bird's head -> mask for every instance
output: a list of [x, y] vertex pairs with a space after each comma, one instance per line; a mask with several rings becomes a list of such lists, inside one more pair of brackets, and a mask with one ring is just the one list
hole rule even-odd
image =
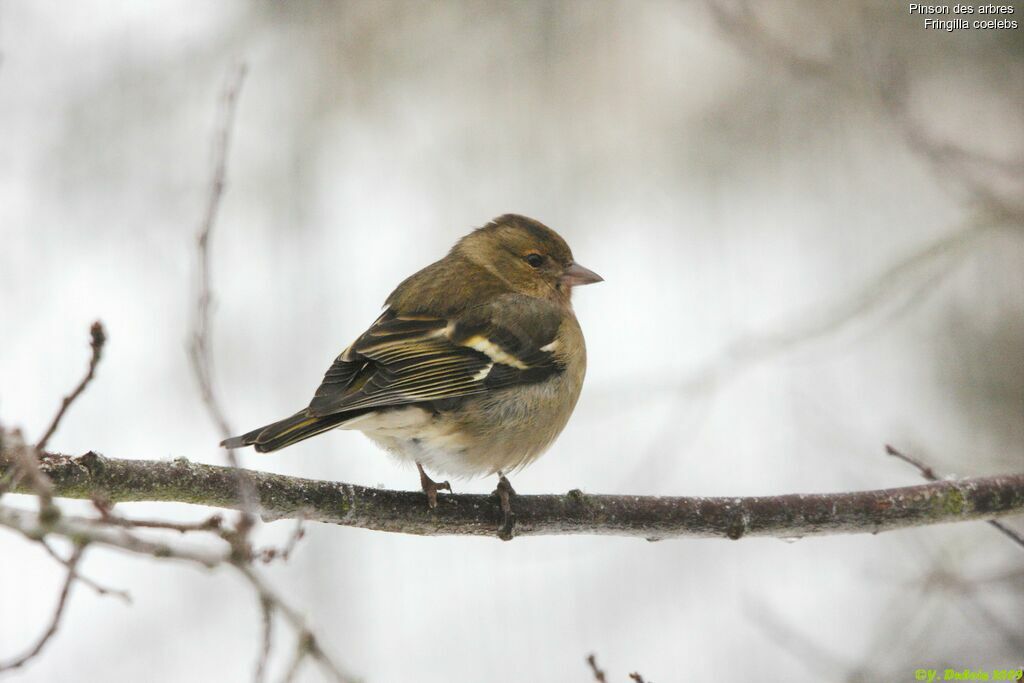
[[466, 236], [456, 245], [455, 250], [503, 281], [515, 291], [530, 296], [552, 298], [568, 303], [572, 287], [603, 281], [599, 275], [575, 262], [571, 250], [562, 237], [553, 230], [535, 220], [520, 215], [508, 214], [496, 219]]

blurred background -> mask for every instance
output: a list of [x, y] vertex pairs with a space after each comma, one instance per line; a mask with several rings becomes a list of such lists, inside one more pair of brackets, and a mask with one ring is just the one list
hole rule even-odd
[[[86, 366], [89, 322], [102, 318], [111, 337], [96, 379], [49, 446], [74, 455], [92, 449], [111, 457], [223, 461], [218, 434], [200, 400], [186, 352], [197, 287], [195, 242], [209, 189], [219, 92], [234, 67], [246, 63], [221, 209], [212, 244], [214, 380], [236, 432], [263, 424], [304, 406], [331, 360], [375, 318], [387, 294], [404, 276], [442, 256], [458, 237], [505, 211], [527, 214], [555, 228], [606, 282], [577, 292], [576, 307], [589, 347], [589, 375], [574, 418], [548, 455], [512, 479], [518, 492], [743, 495], [841, 491], [917, 484], [920, 474], [882, 451], [889, 442], [951, 476], [1020, 471], [1024, 465], [1024, 45], [1018, 30], [936, 32], [893, 2], [240, 2], [0, 2], [0, 419], [36, 438]], [[1019, 667], [1024, 649], [1024, 554], [983, 522], [869, 535], [802, 539], [640, 541], [615, 538], [421, 538], [312, 524], [289, 562], [268, 566], [269, 579], [306, 614], [326, 650], [367, 681], [588, 681], [591, 651], [614, 682], [637, 670], [654, 682], [758, 677], [761, 681], [911, 681], [914, 669]], [[77, 588], [60, 632], [42, 657], [13, 677], [28, 681], [249, 680], [262, 626], [250, 590], [233, 575], [96, 550], [85, 559], [85, 573], [133, 593], [132, 606]], [[62, 569], [33, 544], [0, 532], [0, 657], [18, 654], [46, 627], [62, 580]], [[334, 432], [271, 455], [241, 454], [247, 467], [406, 490], [419, 481], [356, 432]], [[123, 513], [198, 520], [210, 511], [184, 505], [130, 504]], [[283, 626], [270, 664], [276, 678], [292, 654]], [[282, 542], [292, 524], [261, 525], [259, 542]], [[452, 482], [459, 492], [490, 492], [494, 480]], [[301, 680], [322, 680], [314, 664], [305, 666]]]

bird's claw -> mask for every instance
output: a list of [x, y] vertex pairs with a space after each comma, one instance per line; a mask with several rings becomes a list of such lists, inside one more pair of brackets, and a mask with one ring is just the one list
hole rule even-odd
[[421, 488], [426, 495], [429, 509], [433, 509], [437, 507], [438, 501], [438, 491], [445, 490], [452, 492], [451, 484], [447, 481], [439, 482], [432, 481], [421, 465], [417, 462], [417, 466], [420, 476]]
[[504, 475], [500, 475], [498, 484], [492, 495], [498, 496], [503, 517], [501, 525], [498, 530], [498, 537], [502, 540], [507, 541], [513, 539], [513, 532], [515, 524], [515, 515], [511, 508], [511, 496], [517, 495], [509, 481]]

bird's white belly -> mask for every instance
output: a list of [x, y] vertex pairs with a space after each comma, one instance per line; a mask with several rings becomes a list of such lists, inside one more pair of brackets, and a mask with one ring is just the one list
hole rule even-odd
[[401, 460], [420, 463], [429, 471], [445, 475], [466, 477], [481, 474], [479, 463], [475, 463], [468, 452], [468, 440], [452, 421], [438, 420], [436, 414], [418, 407], [406, 407], [365, 415], [344, 424], [339, 428], [358, 430], [386, 450]]
[[[558, 376], [545, 382], [522, 386], [515, 391], [494, 391], [471, 397], [462, 404], [458, 411], [438, 413], [415, 406], [400, 407], [366, 414], [343, 424], [340, 428], [358, 430], [401, 460], [419, 462], [430, 472], [455, 477], [467, 477], [512, 472], [534, 460], [548, 448], [564, 427], [578, 398], [581, 381], [572, 382], [572, 391], [563, 391], [564, 376]], [[582, 375], [582, 366], [576, 369]]]

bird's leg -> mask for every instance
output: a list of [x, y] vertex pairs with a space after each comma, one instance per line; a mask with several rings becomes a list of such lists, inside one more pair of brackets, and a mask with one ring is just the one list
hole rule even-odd
[[513, 531], [515, 523], [515, 515], [511, 508], [511, 497], [516, 494], [508, 479], [499, 470], [499, 482], [493, 494], [498, 496], [503, 516], [502, 524], [498, 531], [498, 535], [500, 539], [507, 541], [513, 539]]
[[432, 480], [426, 473], [421, 464], [418, 462], [416, 463], [419, 473], [422, 490], [426, 494], [428, 503], [428, 508], [432, 509], [437, 507], [437, 494], [439, 490], [443, 490], [452, 491], [449, 481], [444, 481], [439, 483]]

